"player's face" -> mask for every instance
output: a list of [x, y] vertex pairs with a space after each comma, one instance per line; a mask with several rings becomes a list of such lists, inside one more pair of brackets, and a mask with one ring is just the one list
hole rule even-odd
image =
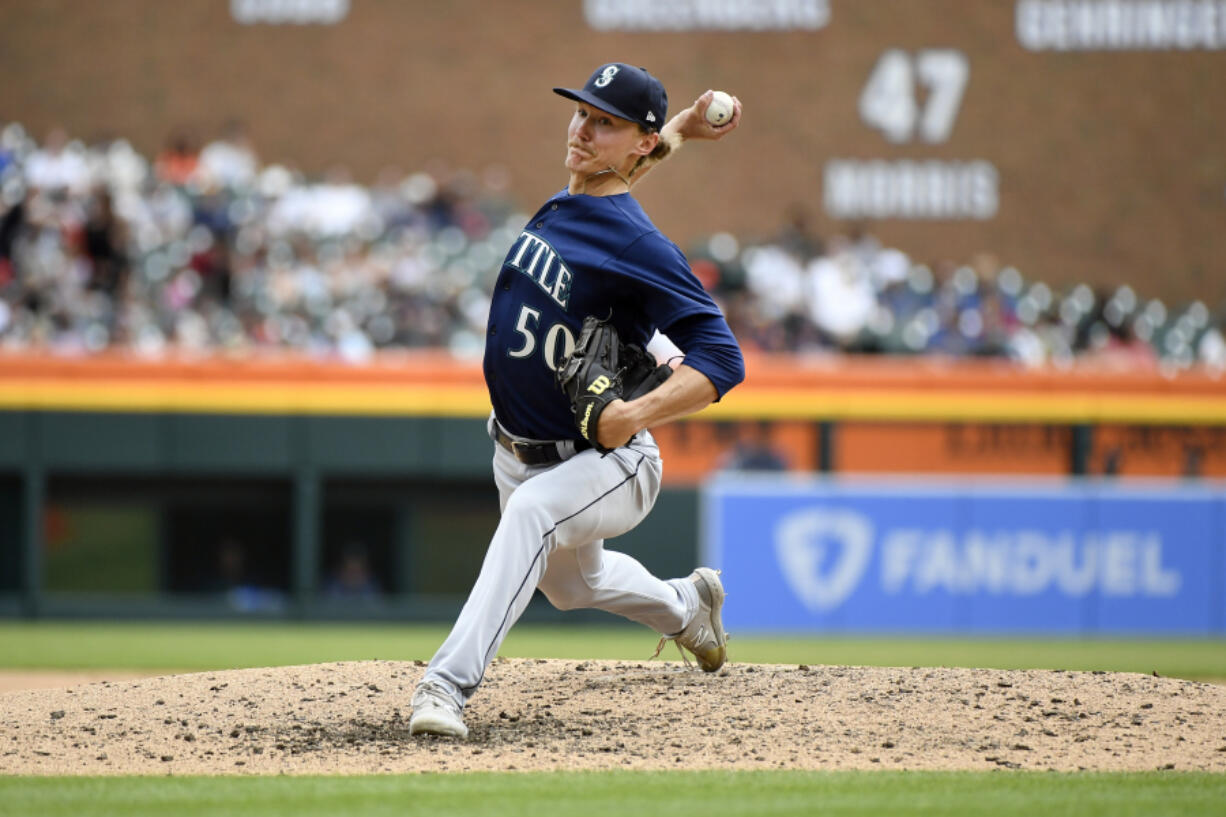
[[643, 150], [643, 144], [650, 144], [650, 138], [635, 123], [607, 113], [585, 103], [579, 102], [568, 129], [566, 163], [567, 169], [573, 173], [588, 175], [613, 167], [623, 173], [641, 153], [650, 152], [650, 148]]

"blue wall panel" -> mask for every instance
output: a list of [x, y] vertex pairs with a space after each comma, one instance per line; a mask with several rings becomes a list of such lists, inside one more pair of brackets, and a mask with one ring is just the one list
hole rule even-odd
[[1214, 536], [1214, 524], [1220, 504], [1201, 492], [1188, 489], [1188, 494], [1133, 494], [1121, 492], [1100, 494], [1095, 503], [1099, 529], [1108, 532], [1100, 541], [1100, 584], [1097, 608], [1097, 629], [1103, 632], [1209, 634], [1214, 630], [1213, 613], [1214, 594], [1221, 586], [1212, 569], [1220, 545], [1220, 536]]
[[968, 579], [960, 597], [967, 615], [958, 621], [959, 629], [981, 632], [1024, 632], [1081, 629], [1089, 623], [1096, 593], [1093, 559], [1078, 547], [1079, 532], [1085, 530], [1091, 521], [1091, 511], [1082, 497], [1055, 492], [1026, 494], [978, 492], [967, 500], [972, 509], [968, 527], [955, 527], [962, 545], [958, 560]]
[[1215, 612], [1213, 618], [1215, 631], [1222, 634], [1226, 634], [1226, 498], [1216, 504], [1213, 522], [1213, 528], [1216, 532], [1216, 545], [1214, 550], [1216, 563], [1212, 572], [1217, 578], [1213, 595], [1211, 602]]
[[1172, 634], [1200, 636], [1226, 632], [1223, 606], [1226, 490], [1214, 484], [1090, 482], [1047, 483], [820, 480], [754, 476], [720, 478], [703, 489], [705, 559], [723, 569], [730, 596], [724, 615], [727, 628], [758, 631]]

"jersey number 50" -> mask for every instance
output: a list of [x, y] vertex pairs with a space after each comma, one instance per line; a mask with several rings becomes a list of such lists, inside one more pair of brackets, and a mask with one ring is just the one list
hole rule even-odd
[[[552, 370], [556, 370], [561, 361], [570, 355], [575, 347], [575, 339], [568, 327], [561, 323], [554, 323], [544, 334], [542, 354], [544, 364]], [[537, 350], [539, 329], [540, 311], [523, 304], [514, 330], [522, 336], [523, 343], [519, 348], [510, 350], [508, 354], [514, 358], [525, 358], [530, 356]]]

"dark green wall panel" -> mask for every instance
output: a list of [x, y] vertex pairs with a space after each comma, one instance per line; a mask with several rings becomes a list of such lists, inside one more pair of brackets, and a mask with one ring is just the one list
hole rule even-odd
[[493, 444], [486, 430], [486, 420], [463, 420], [432, 418], [424, 421], [429, 441], [425, 466], [429, 472], [442, 476], [466, 476], [492, 473]]
[[483, 420], [447, 418], [328, 417], [167, 414], [52, 413], [0, 412], [0, 466], [18, 469], [40, 461], [50, 469], [84, 471], [107, 470], [179, 473], [289, 473], [301, 465], [310, 465], [322, 471], [349, 474], [469, 477], [488, 475], [492, 451]]
[[0, 467], [19, 467], [27, 460], [29, 448], [29, 438], [32, 433], [29, 420], [30, 415], [24, 412], [2, 411], [0, 415]]
[[293, 437], [294, 423], [305, 422], [299, 419], [276, 417], [233, 417], [209, 415], [174, 415], [164, 420], [167, 430], [164, 463], [168, 468], [179, 471], [209, 471], [230, 470], [242, 472], [283, 472], [291, 468], [297, 455]]
[[45, 413], [35, 417], [36, 430], [33, 439], [41, 449], [43, 463], [50, 469], [59, 468], [78, 470], [144, 470], [162, 468], [166, 463], [165, 429], [166, 416], [153, 414]]
[[319, 469], [349, 473], [357, 472], [402, 473], [419, 471], [423, 458], [423, 421], [413, 418], [304, 417], [306, 454]]

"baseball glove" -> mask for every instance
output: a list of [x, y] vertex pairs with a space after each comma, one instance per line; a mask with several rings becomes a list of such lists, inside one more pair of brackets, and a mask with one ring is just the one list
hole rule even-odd
[[598, 424], [600, 415], [612, 400], [621, 399], [630, 400], [642, 396], [658, 386], [672, 373], [667, 365], [656, 365], [654, 359], [641, 346], [621, 343], [616, 330], [611, 324], [589, 315], [585, 320], [573, 351], [556, 369], [556, 382], [569, 399], [576, 426], [581, 436], [603, 454], [611, 451], [598, 442]]

